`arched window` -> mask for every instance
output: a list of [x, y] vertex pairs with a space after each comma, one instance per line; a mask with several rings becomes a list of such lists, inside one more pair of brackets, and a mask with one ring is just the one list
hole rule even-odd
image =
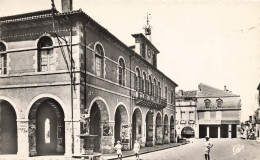
[[158, 97], [161, 98], [161, 85], [159, 80], [158, 83]]
[[147, 79], [146, 73], [144, 71], [143, 73], [143, 78], [142, 85], [142, 89], [144, 93], [147, 93], [147, 89], [148, 89], [146, 81]]
[[38, 71], [43, 72], [47, 71], [51, 71], [55, 70], [55, 65], [53, 53], [53, 43], [50, 37], [44, 36], [39, 40], [38, 47]]
[[158, 90], [158, 88], [155, 77], [154, 79], [154, 96], [157, 97], [158, 95], [158, 91], [157, 93]]
[[7, 60], [6, 47], [4, 43], [0, 42], [0, 75], [5, 74], [7, 74]]
[[140, 91], [141, 87], [141, 73], [139, 68], [136, 68], [135, 82], [135, 89], [138, 91]]
[[168, 98], [168, 90], [166, 85], [165, 87], [165, 98], [167, 103], [168, 99], [167, 101]]
[[123, 59], [121, 57], [119, 60], [119, 84], [121, 85], [125, 85], [125, 64]]
[[97, 46], [96, 44], [95, 53], [95, 67], [96, 75], [100, 77], [103, 77], [104, 73], [104, 54], [102, 46], [99, 44]]
[[222, 99], [217, 99], [216, 102], [217, 102], [217, 106], [218, 108], [222, 107], [223, 101]]
[[153, 89], [153, 85], [151, 75], [149, 75], [149, 95], [152, 95]]

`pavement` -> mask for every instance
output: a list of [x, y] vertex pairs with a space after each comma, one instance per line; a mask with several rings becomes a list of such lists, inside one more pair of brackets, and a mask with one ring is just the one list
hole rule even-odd
[[[179, 146], [187, 144], [188, 142], [186, 143], [173, 143], [161, 145], [157, 145], [153, 147], [145, 147], [140, 149], [140, 155], [149, 153], [153, 152], [167, 149], [175, 147], [179, 147]], [[111, 153], [113, 154], [103, 154], [101, 159], [106, 160], [117, 160], [117, 156], [116, 153]], [[135, 155], [134, 151], [132, 150], [128, 151], [122, 151], [122, 158], [130, 157]]]

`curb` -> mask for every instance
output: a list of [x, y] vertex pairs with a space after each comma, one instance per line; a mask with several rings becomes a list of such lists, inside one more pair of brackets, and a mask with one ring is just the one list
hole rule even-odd
[[[175, 146], [170, 146], [163, 148], [161, 148], [149, 151], [146, 151], [139, 154], [140, 155], [144, 154], [158, 151], [167, 149], [177, 147], [188, 144], [188, 142], [180, 144], [179, 144]], [[122, 158], [127, 158], [128, 157], [135, 156], [135, 154], [130, 154], [128, 155], [122, 156]], [[109, 160], [116, 160], [119, 158], [109, 158], [111, 159], [106, 159]]]

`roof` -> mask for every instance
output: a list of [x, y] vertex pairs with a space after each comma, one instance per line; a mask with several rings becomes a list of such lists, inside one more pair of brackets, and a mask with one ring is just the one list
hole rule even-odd
[[16, 19], [20, 19], [30, 17], [43, 15], [55, 13], [59, 13], [58, 12], [57, 10], [53, 10], [49, 9], [50, 10], [44, 10], [33, 12], [26, 13], [15, 15], [8, 16], [2, 17], [0, 17], [0, 21], [4, 21]]
[[[177, 98], [179, 98], [190, 97], [190, 98], [198, 96], [197, 95], [197, 90], [191, 90], [189, 91], [183, 91], [183, 94], [181, 95], [177, 94], [176, 97]], [[180, 91], [179, 90], [179, 92], [180, 92]]]
[[179, 85], [172, 80], [159, 70], [148, 62], [143, 60], [143, 59], [141, 56], [131, 49], [125, 44], [110, 32], [105, 28], [98, 23], [88, 15], [80, 9], [79, 10], [75, 10], [61, 13], [56, 10], [54, 10], [54, 14], [53, 14], [52, 10], [46, 10], [21, 14], [10, 16], [4, 17], [0, 17], [0, 24], [16, 22], [26, 21], [44, 18], [51, 18], [54, 16], [59, 17], [57, 16], [76, 15], [82, 16], [87, 20], [93, 22], [94, 25], [100, 28], [101, 31], [107, 34], [114, 40], [124, 47], [128, 52], [141, 60], [156, 71], [160, 73], [161, 74], [172, 83], [177, 87]]
[[239, 95], [234, 94], [229, 91], [226, 91], [214, 88], [214, 87], [209, 86], [205, 84], [200, 83], [198, 87], [199, 89], [197, 93], [197, 97], [239, 97]]
[[139, 34], [133, 34], [131, 35], [135, 38], [140, 38], [146, 42], [144, 43], [146, 43], [151, 46], [154, 50], [157, 55], [159, 52], [159, 51], [151, 42], [151, 41], [146, 38], [142, 33], [137, 33]]

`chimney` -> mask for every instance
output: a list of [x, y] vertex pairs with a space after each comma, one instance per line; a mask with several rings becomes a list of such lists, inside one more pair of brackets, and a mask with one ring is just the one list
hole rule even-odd
[[224, 89], [224, 91], [227, 91], [227, 86], [225, 84]]
[[72, 0], [61, 0], [62, 10], [62, 12], [68, 12], [72, 11]]
[[179, 90], [178, 94], [179, 96], [183, 96], [183, 90]]

